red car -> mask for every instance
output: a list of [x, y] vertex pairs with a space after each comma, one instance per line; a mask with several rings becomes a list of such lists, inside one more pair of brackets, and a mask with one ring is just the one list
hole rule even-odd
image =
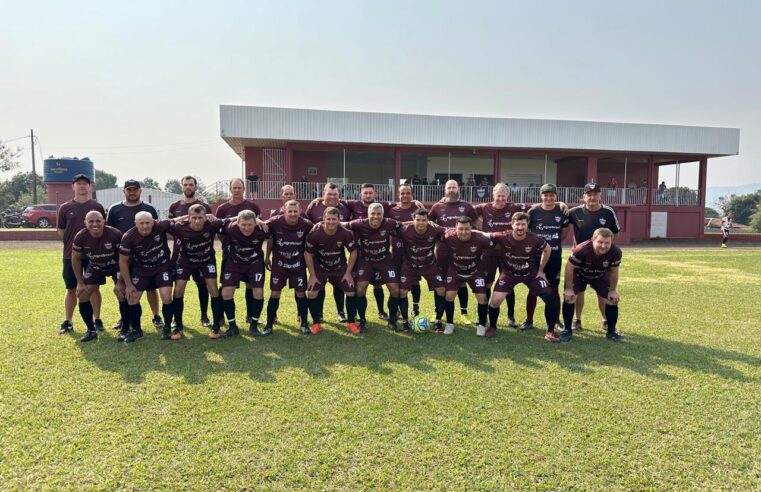
[[42, 228], [55, 227], [57, 223], [57, 205], [53, 204], [38, 204], [26, 207], [21, 215], [23, 220], [29, 225]]

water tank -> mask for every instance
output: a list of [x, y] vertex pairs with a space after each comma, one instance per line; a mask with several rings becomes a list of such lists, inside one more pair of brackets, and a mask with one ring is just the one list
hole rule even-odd
[[71, 158], [67, 157], [57, 158], [52, 157], [44, 160], [44, 167], [43, 176], [45, 184], [54, 183], [66, 183], [70, 184], [75, 176], [79, 174], [84, 174], [88, 176], [93, 183], [94, 181], [94, 163], [87, 157], [80, 159], [75, 157]]

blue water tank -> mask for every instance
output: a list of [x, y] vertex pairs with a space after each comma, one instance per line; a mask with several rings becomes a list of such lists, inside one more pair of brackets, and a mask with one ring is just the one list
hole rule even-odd
[[65, 157], [59, 158], [52, 158], [44, 159], [44, 166], [43, 177], [45, 183], [71, 183], [75, 175], [84, 174], [88, 176], [93, 183], [94, 181], [94, 163], [87, 157], [82, 159]]

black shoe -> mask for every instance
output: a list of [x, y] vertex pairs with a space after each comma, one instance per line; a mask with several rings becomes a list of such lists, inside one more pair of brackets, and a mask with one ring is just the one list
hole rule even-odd
[[122, 327], [116, 337], [117, 341], [121, 342], [125, 341], [126, 337], [128, 336], [130, 332], [128, 328]]
[[360, 320], [358, 324], [359, 324], [360, 333], [366, 333], [367, 331], [367, 321], [365, 320]]
[[155, 315], [152, 319], [152, 323], [155, 329], [161, 329], [164, 327], [164, 323], [162, 319], [159, 315]]
[[258, 322], [256, 321], [251, 321], [249, 327], [249, 334], [252, 336], [257, 337], [262, 335], [262, 334], [258, 329]]
[[399, 331], [399, 329], [395, 321], [389, 321], [386, 326], [386, 328], [392, 331]]
[[389, 317], [387, 313], [383, 311], [382, 311], [378, 314], [380, 320], [387, 321], [389, 320]]
[[559, 337], [560, 342], [570, 342], [572, 338], [572, 330], [564, 329], [561, 333]]
[[66, 320], [61, 323], [57, 334], [61, 335], [65, 334], [73, 330], [73, 325], [70, 321]]
[[120, 318], [119, 321], [111, 328], [114, 330], [120, 330], [122, 327], [122, 321]]
[[437, 333], [442, 333], [444, 332], [444, 328], [443, 324], [441, 320], [436, 320], [434, 324], [434, 329], [433, 331]]
[[419, 304], [415, 303], [413, 303], [412, 308], [412, 316], [413, 318], [419, 316], [420, 312], [419, 308]]
[[86, 342], [97, 339], [98, 336], [96, 331], [90, 331], [88, 330], [84, 336], [80, 338], [79, 342]]
[[300, 326], [300, 330], [303, 335], [309, 335], [311, 334], [309, 326], [303, 324]]
[[164, 326], [162, 332], [161, 340], [171, 340], [171, 328], [167, 326]]
[[615, 342], [622, 343], [625, 341], [625, 340], [622, 335], [621, 335], [617, 332], [613, 331], [615, 332], [607, 332], [606, 337], [608, 339]]
[[142, 338], [143, 334], [142, 330], [138, 331], [134, 330], [127, 335], [125, 339], [125, 343], [131, 343], [136, 341]]
[[400, 331], [405, 332], [407, 332], [411, 330], [410, 320], [404, 320], [401, 327]]
[[533, 328], [533, 321], [531, 320], [526, 320], [519, 328], [520, 331], [525, 331], [529, 330]]
[[338, 321], [341, 323], [345, 323], [347, 322], [347, 318], [344, 312], [345, 311], [338, 311], [337, 313]]
[[207, 316], [202, 316], [200, 320], [200, 321], [203, 327], [210, 328], [212, 327], [212, 323], [211, 322]]
[[264, 329], [261, 333], [262, 336], [267, 336], [272, 335], [273, 331], [273, 329], [272, 325], [265, 325]]
[[105, 329], [104, 325], [101, 319], [95, 319], [94, 322], [94, 326], [96, 331], [104, 331]]
[[222, 339], [223, 338], [230, 338], [235, 336], [239, 336], [240, 333], [236, 323], [234, 322], [230, 322], [227, 330], [221, 334]]

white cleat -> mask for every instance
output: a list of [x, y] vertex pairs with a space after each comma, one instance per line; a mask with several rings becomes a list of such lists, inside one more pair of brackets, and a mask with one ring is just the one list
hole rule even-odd
[[452, 335], [454, 332], [455, 327], [454, 324], [448, 323], [446, 324], [445, 325], [444, 334], [447, 335]]
[[477, 325], [476, 330], [476, 335], [480, 337], [484, 337], [486, 333], [486, 327], [482, 325]]

